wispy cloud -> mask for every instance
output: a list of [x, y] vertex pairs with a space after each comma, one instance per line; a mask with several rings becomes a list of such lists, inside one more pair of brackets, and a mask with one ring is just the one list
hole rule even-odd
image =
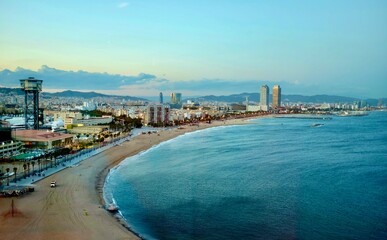
[[129, 3], [127, 2], [121, 2], [116, 6], [119, 8], [125, 8], [129, 6]]
[[166, 93], [175, 92], [181, 92], [185, 95], [223, 94], [244, 92], [254, 90], [258, 91], [260, 82], [255, 80], [236, 81], [215, 79], [206, 79], [187, 81], [172, 81], [165, 78], [161, 78], [149, 73], [141, 73], [133, 76], [116, 74], [87, 72], [82, 70], [76, 71], [68, 71], [54, 68], [44, 65], [36, 71], [18, 67], [13, 71], [6, 69], [0, 72], [0, 85], [11, 87], [16, 87], [19, 83], [18, 79], [23, 79], [31, 76], [43, 80], [43, 87], [44, 91], [52, 91], [48, 89], [68, 89], [81, 91], [84, 90], [90, 90], [121, 95], [127, 95], [140, 96], [153, 95], [157, 94], [161, 91]]
[[136, 75], [127, 75], [89, 72], [80, 70], [78, 71], [68, 71], [54, 68], [43, 65], [40, 69], [36, 71], [18, 67], [14, 71], [6, 69], [0, 71], [0, 86], [13, 87], [19, 87], [19, 79], [24, 79], [28, 77], [32, 77], [43, 80], [43, 91], [51, 92], [57, 90], [97, 91], [98, 92], [119, 95], [142, 96], [155, 96], [162, 92], [167, 95], [173, 92], [181, 92], [185, 96], [223, 95], [227, 95], [246, 92], [250, 93], [255, 92], [259, 92], [260, 85], [267, 84], [270, 88], [277, 83], [282, 87], [284, 94], [300, 94], [304, 95], [321, 94], [336, 94], [346, 96], [361, 96], [363, 89], [356, 89], [352, 87], [336, 85], [339, 86], [333, 91], [331, 85], [323, 85], [299, 84], [286, 81], [278, 81], [274, 82], [263, 80], [252, 79], [248, 80], [238, 79], [234, 80], [214, 79], [202, 79], [187, 81], [174, 81], [148, 73], [140, 73]]
[[3, 85], [12, 87], [19, 84], [18, 80], [26, 78], [31, 76], [44, 81], [43, 86], [47, 88], [72, 89], [77, 90], [114, 90], [118, 89], [122, 86], [129, 85], [144, 84], [148, 82], [156, 80], [156, 76], [151, 74], [141, 73], [136, 76], [102, 73], [97, 73], [82, 71], [67, 71], [49, 67], [44, 64], [39, 70], [35, 71], [18, 67], [15, 71], [13, 71], [6, 69], [0, 72], [0, 84]]

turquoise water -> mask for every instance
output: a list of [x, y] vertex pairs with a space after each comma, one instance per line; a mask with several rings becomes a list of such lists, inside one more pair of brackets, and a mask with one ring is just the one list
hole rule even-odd
[[[329, 120], [267, 118], [253, 120], [250, 125], [217, 127], [187, 134], [166, 142], [134, 157], [129, 158], [111, 172], [105, 186], [106, 197], [115, 199], [122, 215], [133, 229], [146, 239], [387, 239], [387, 112], [371, 112], [369, 116], [361, 117], [335, 117]], [[315, 123], [325, 124], [318, 127], [311, 127]]]

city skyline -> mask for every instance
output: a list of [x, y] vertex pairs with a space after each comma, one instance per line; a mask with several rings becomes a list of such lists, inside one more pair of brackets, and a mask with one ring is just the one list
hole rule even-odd
[[[141, 96], [157, 95], [160, 91], [181, 92], [186, 96], [202, 94], [227, 94], [243, 92], [263, 84], [284, 86], [288, 94], [331, 94], [358, 97], [385, 97], [386, 81], [387, 32], [383, 29], [387, 18], [384, 12], [387, 1], [292, 1], [270, 2], [246, 0], [240, 3], [229, 1], [216, 2], [190, 1], [169, 1], [161, 3], [154, 1], [129, 1], [125, 2], [93, 1], [72, 1], [49, 3], [45, 1], [0, 1], [0, 86], [12, 87], [21, 78], [35, 77], [51, 84], [46, 84], [45, 91], [58, 91], [70, 89], [85, 91], [97, 91], [111, 94]], [[10, 84], [10, 77], [16, 82]], [[25, 75], [32, 72], [38, 75]]]

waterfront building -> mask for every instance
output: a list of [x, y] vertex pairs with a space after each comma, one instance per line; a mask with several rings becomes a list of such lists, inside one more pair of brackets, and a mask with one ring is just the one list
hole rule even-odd
[[267, 111], [269, 110], [269, 87], [266, 85], [262, 85], [260, 89], [260, 110]]
[[275, 85], [273, 88], [273, 92], [272, 97], [273, 97], [272, 104], [272, 108], [275, 109], [279, 108], [281, 105], [281, 89], [279, 85]]
[[170, 103], [173, 104], [181, 104], [182, 98], [182, 94], [180, 93], [172, 93], [171, 95], [171, 99]]
[[17, 141], [12, 140], [12, 132], [16, 132], [9, 127], [5, 127], [0, 124], [0, 159], [11, 156], [20, 151], [23, 146], [23, 142]]
[[1, 159], [8, 156], [12, 156], [17, 153], [21, 150], [24, 144], [22, 142], [18, 141], [8, 140], [9, 141], [4, 141], [0, 142], [0, 159]]
[[16, 130], [13, 139], [24, 143], [24, 147], [29, 148], [33, 148], [50, 149], [58, 147], [63, 147], [71, 145], [73, 143], [74, 135], [56, 132], [50, 132], [39, 130]]
[[68, 132], [74, 134], [91, 134], [96, 135], [94, 134], [108, 133], [109, 131], [109, 126], [105, 125], [98, 125], [96, 126], [72, 126], [72, 128], [68, 129]]
[[170, 114], [170, 108], [168, 105], [160, 104], [148, 104], [146, 112], [144, 122], [146, 125], [151, 124], [162, 124], [167, 123], [169, 122]]
[[256, 112], [262, 110], [261, 106], [259, 105], [247, 105], [246, 107], [246, 111], [251, 112]]
[[109, 115], [110, 116], [94, 117], [90, 117], [86, 116], [82, 119], [71, 118], [67, 118], [63, 121], [66, 129], [68, 125], [77, 124], [81, 124], [85, 126], [99, 125], [108, 124], [112, 122], [113, 121], [113, 117]]

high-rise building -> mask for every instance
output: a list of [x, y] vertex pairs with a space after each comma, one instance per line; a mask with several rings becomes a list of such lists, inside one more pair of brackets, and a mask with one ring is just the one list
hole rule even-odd
[[172, 93], [171, 95], [171, 99], [170, 103], [173, 104], [181, 104], [181, 102], [182, 94], [180, 93]]
[[163, 102], [163, 94], [161, 91], [159, 95], [159, 101], [161, 105]]
[[266, 85], [262, 85], [260, 89], [260, 104], [261, 110], [266, 111], [270, 110], [269, 109], [268, 104], [269, 106], [269, 87]]
[[167, 123], [169, 122], [170, 112], [170, 108], [168, 105], [160, 104], [149, 104], [147, 107], [145, 118], [145, 123], [148, 124], [158, 124]]
[[279, 108], [281, 105], [281, 89], [279, 85], [275, 85], [273, 88], [273, 92], [272, 97], [273, 97], [272, 104], [272, 108], [275, 109]]

